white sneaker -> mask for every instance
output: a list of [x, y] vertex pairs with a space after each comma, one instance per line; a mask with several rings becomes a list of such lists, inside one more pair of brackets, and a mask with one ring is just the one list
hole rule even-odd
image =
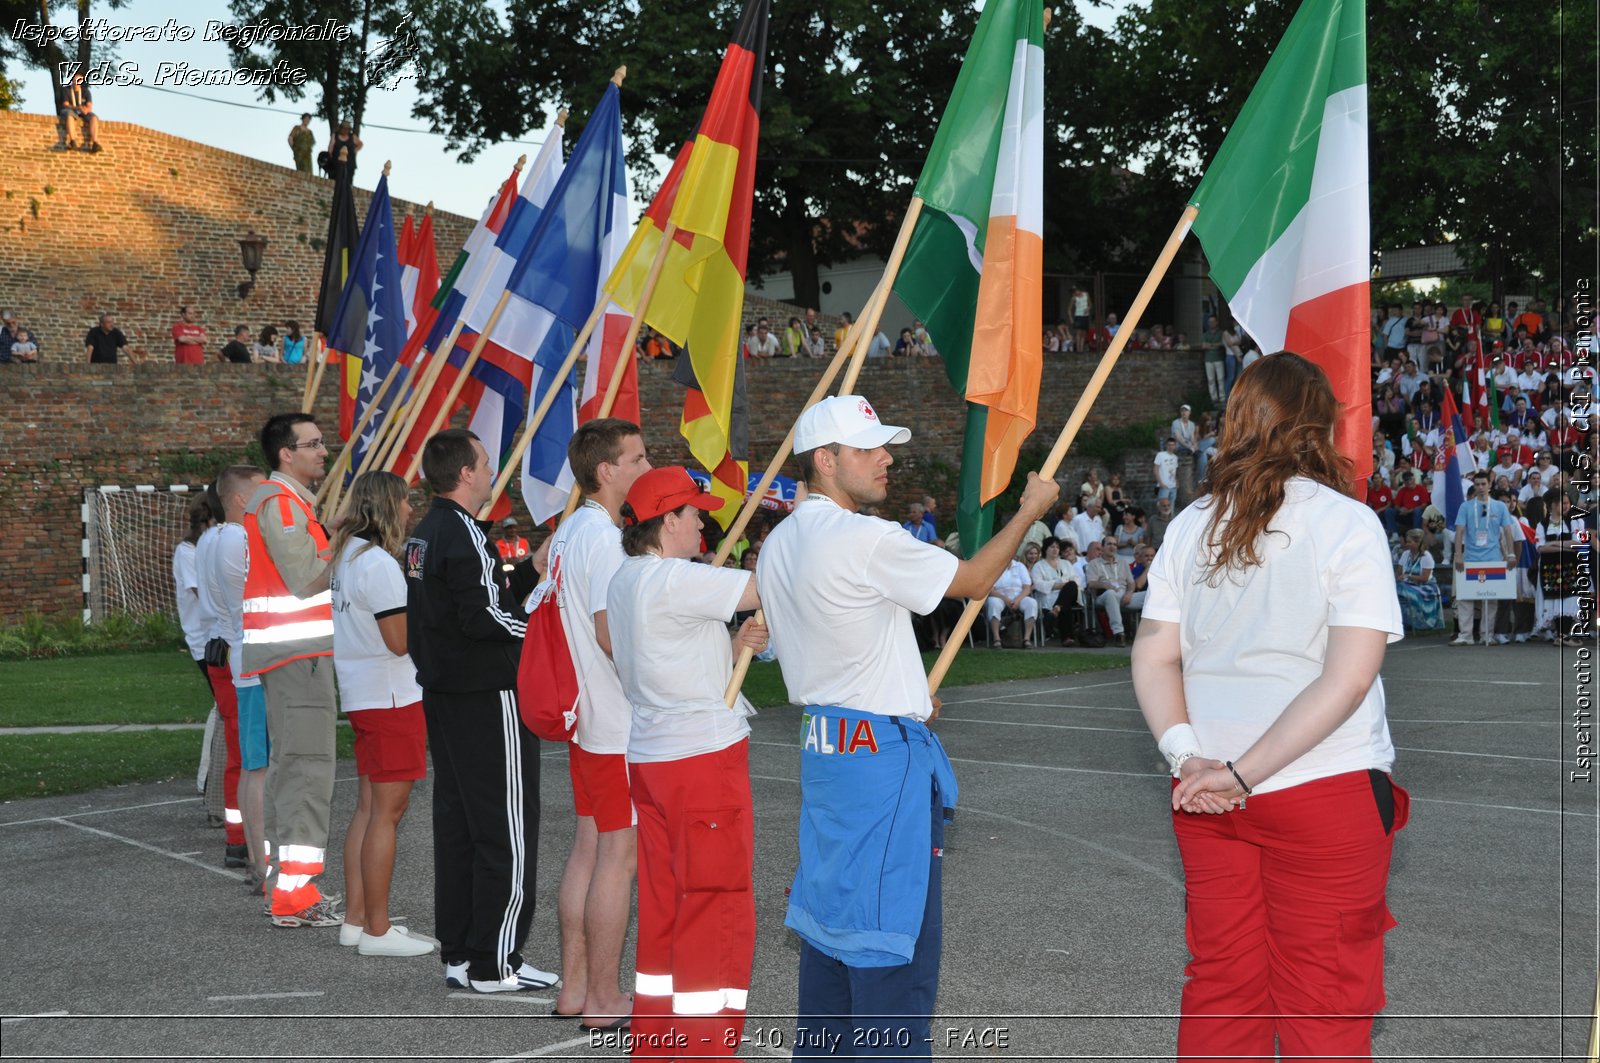
[[340, 926], [339, 935], [339, 944], [344, 947], [355, 947], [359, 944], [364, 928], [346, 922]]
[[524, 962], [514, 974], [519, 983], [526, 989], [545, 989], [557, 985], [560, 981], [559, 973], [542, 970], [535, 967], [528, 962]]
[[361, 956], [381, 956], [404, 957], [427, 955], [433, 952], [432, 942], [412, 937], [401, 927], [392, 925], [385, 934], [378, 937], [362, 932], [357, 950]]
[[470, 965], [465, 961], [458, 963], [447, 963], [445, 971], [445, 982], [448, 988], [465, 989], [469, 986], [468, 970]]
[[1499, 645], [1505, 645], [1510, 643], [1511, 641], [1510, 637], [1504, 634], [1499, 634], [1494, 637], [1495, 643]]
[[1454, 646], [1468, 646], [1473, 644], [1473, 640], [1469, 637], [1465, 635], [1459, 635], [1448, 644]]
[[472, 990], [481, 993], [517, 992], [525, 988], [515, 975], [499, 980], [484, 980], [470, 979], [469, 983]]
[[1515, 636], [1514, 642], [1519, 643], [1525, 643], [1529, 641], [1530, 637], [1529, 633], [1520, 633]]

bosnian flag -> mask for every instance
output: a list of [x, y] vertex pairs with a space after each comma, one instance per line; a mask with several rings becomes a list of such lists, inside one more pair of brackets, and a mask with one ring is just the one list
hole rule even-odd
[[[558, 393], [530, 442], [522, 471], [521, 486], [529, 514], [538, 524], [563, 511], [574, 481], [567, 460], [567, 446], [577, 425], [576, 370], [557, 374], [577, 335], [590, 316], [625, 240], [619, 245], [617, 235], [626, 228], [627, 189], [620, 119], [620, 92], [612, 82], [591, 115], [510, 276], [507, 303], [492, 336], [528, 362], [533, 382], [527, 410], [531, 413], [553, 388]], [[593, 367], [602, 360], [603, 339], [598, 329], [590, 349]]]
[[1353, 462], [1352, 477], [1360, 483], [1372, 472], [1369, 313], [1370, 254], [1367, 107], [1364, 0], [1304, 0], [1190, 201], [1199, 210], [1193, 226], [1210, 262], [1212, 276], [1237, 319], [1265, 352], [1288, 350], [1302, 354], [1326, 370], [1343, 409], [1336, 431], [1337, 448]]
[[1477, 467], [1471, 454], [1466, 430], [1452, 391], [1446, 388], [1441, 402], [1442, 436], [1439, 450], [1444, 459], [1435, 470], [1432, 497], [1441, 508], [1451, 527], [1456, 525], [1465, 496], [1464, 486]]

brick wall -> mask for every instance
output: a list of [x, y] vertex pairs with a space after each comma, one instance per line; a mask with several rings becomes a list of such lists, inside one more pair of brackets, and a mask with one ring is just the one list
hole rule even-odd
[[[203, 481], [224, 458], [242, 451], [268, 413], [298, 407], [304, 378], [300, 367], [216, 364], [186, 367], [157, 361], [142, 365], [94, 366], [74, 361], [0, 369], [0, 400], [8, 414], [0, 423], [0, 512], [7, 514], [10, 530], [0, 541], [0, 623], [15, 623], [24, 612], [76, 611], [82, 604], [80, 569], [80, 501], [85, 487]], [[885, 420], [912, 428], [913, 441], [896, 451], [891, 510], [929, 488], [949, 512], [953, 504], [963, 410], [936, 361], [891, 359], [867, 364], [858, 389], [873, 400]], [[1182, 352], [1128, 352], [1122, 360], [1087, 425], [1131, 424], [1169, 413], [1176, 398], [1204, 386], [1199, 358]], [[753, 456], [759, 463], [777, 447], [826, 363], [819, 360], [778, 360], [751, 363], [748, 371]], [[682, 392], [670, 380], [670, 362], [641, 366], [643, 419], [654, 462], [683, 462], [689, 457], [677, 430]], [[1085, 385], [1095, 362], [1084, 355], [1046, 355], [1040, 407], [1043, 427], [1029, 442], [1048, 446]], [[1128, 455], [1129, 484], [1140, 497], [1148, 494], [1150, 448]], [[325, 380], [317, 412], [326, 426], [335, 419], [335, 393]], [[1061, 477], [1076, 485], [1089, 463], [1070, 454]]]
[[[262, 326], [295, 318], [309, 332], [321, 273], [332, 186], [328, 180], [127, 123], [100, 122], [102, 153], [54, 152], [55, 120], [49, 116], [0, 111], [0, 230], [8, 251], [0, 259], [0, 306], [17, 311], [21, 324], [33, 330], [48, 360], [82, 359], [82, 338], [102, 310], [116, 315], [134, 356], [171, 362], [170, 329], [180, 305], [196, 306], [214, 351], [230, 338], [233, 325]], [[446, 269], [476, 220], [435, 211], [434, 228], [441, 269]], [[246, 279], [237, 242], [250, 228], [269, 239], [254, 291], [241, 301], [235, 287]], [[364, 152], [357, 180], [375, 185], [384, 160]], [[423, 205], [394, 200], [397, 225], [409, 209], [421, 220]], [[371, 193], [356, 190], [357, 220], [364, 219]]]

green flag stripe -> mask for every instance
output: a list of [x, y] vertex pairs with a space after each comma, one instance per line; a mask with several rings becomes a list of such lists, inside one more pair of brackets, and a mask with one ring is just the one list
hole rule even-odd
[[1206, 246], [1214, 280], [1231, 296], [1265, 251], [1281, 236], [1308, 201], [1327, 96], [1365, 83], [1364, 0], [1307, 0], [1291, 23], [1190, 201], [1200, 209], [1194, 228]]
[[916, 225], [893, 289], [917, 318], [922, 320], [943, 360], [948, 378], [958, 394], [965, 395], [980, 276], [971, 264], [966, 238], [951, 218], [937, 210], [925, 207]]
[[957, 498], [957, 525], [962, 555], [969, 559], [992, 536], [995, 507], [993, 502], [981, 504], [979, 500], [984, 459], [984, 442], [989, 409], [985, 405], [968, 403]]

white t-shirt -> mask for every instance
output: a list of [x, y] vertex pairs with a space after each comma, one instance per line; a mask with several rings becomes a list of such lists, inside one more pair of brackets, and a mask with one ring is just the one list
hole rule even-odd
[[1165, 488], [1176, 488], [1176, 472], [1178, 465], [1178, 459], [1176, 454], [1163, 451], [1156, 454], [1153, 462], [1159, 487]]
[[410, 654], [396, 656], [388, 649], [377, 622], [380, 617], [404, 613], [408, 597], [404, 576], [396, 558], [362, 538], [352, 538], [345, 546], [330, 581], [334, 629], [334, 661], [341, 707], [346, 712], [411, 705], [423, 699]]
[[746, 572], [648, 554], [627, 559], [612, 578], [607, 592], [609, 625], [618, 675], [633, 712], [627, 750], [630, 762], [649, 762], [676, 760], [721, 750], [743, 739], [751, 731], [745, 718], [755, 711], [741, 695], [733, 711], [724, 703], [724, 693], [733, 665], [728, 625], [751, 576]]
[[888, 715], [906, 715], [925, 721], [932, 709], [924, 671], [909, 614], [931, 612], [943, 598], [957, 571], [958, 558], [938, 546], [919, 542], [898, 524], [845, 510], [827, 496], [813, 494], [770, 533], [757, 561], [757, 577], [771, 637], [791, 702], [801, 705], [833, 705]]
[[241, 678], [243, 597], [248, 566], [248, 535], [242, 525], [229, 522], [207, 531], [196, 546], [197, 575], [202, 596], [215, 617], [210, 636], [226, 639], [229, 645], [230, 667], [235, 688], [259, 686], [259, 676]]
[[185, 541], [180, 541], [174, 551], [172, 567], [180, 625], [184, 633], [186, 644], [194, 660], [203, 660], [205, 645], [209, 638], [211, 619], [203, 608], [199, 597], [196, 567], [196, 545]]
[[1105, 533], [1105, 524], [1103, 518], [1099, 516], [1093, 516], [1085, 512], [1081, 512], [1072, 519], [1072, 527], [1080, 554], [1087, 550], [1090, 543], [1102, 540]]
[[621, 533], [603, 506], [588, 500], [569, 518], [562, 522], [552, 538], [549, 554], [550, 578], [555, 581], [562, 622], [579, 685], [579, 712], [574, 741], [583, 749], [594, 754], [626, 754], [633, 710], [624, 694], [612, 659], [599, 646], [595, 631], [594, 614], [607, 610], [607, 591], [611, 579], [626, 558], [621, 546]]
[[[1322, 674], [1330, 626], [1362, 627], [1387, 632], [1389, 643], [1401, 639], [1402, 627], [1391, 557], [1382, 524], [1370, 507], [1329, 488], [1298, 476], [1288, 482], [1285, 499], [1260, 545], [1264, 563], [1208, 584], [1203, 575], [1212, 496], [1204, 497], [1175, 517], [1151, 568], [1144, 618], [1179, 624], [1184, 688], [1189, 718], [1205, 757], [1231, 761], [1242, 755], [1305, 687]], [[1254, 783], [1255, 792], [1269, 792], [1349, 771], [1390, 768], [1394, 758], [1381, 679], [1376, 677], [1356, 711], [1320, 744], [1270, 778]]]
[[1005, 600], [1015, 598], [1030, 581], [1029, 571], [1019, 560], [1012, 560], [996, 580], [989, 594], [990, 597], [999, 597]]

